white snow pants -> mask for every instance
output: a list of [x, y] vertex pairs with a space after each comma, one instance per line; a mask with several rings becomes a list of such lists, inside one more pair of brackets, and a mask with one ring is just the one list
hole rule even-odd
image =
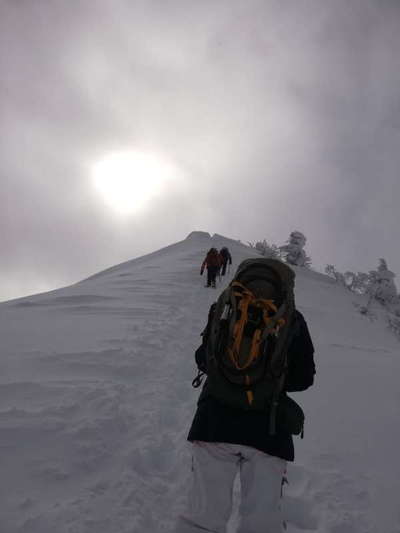
[[193, 442], [192, 475], [192, 485], [189, 489], [187, 511], [179, 517], [175, 533], [199, 533], [203, 532], [226, 533], [226, 526], [231, 514], [234, 481], [238, 470], [240, 470], [241, 500], [239, 511], [240, 525], [237, 533], [281, 533], [283, 529], [283, 520], [281, 509], [282, 484], [286, 468], [286, 461], [246, 446], [220, 443]]

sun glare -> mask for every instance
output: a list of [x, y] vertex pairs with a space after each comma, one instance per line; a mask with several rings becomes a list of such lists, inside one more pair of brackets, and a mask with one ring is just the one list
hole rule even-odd
[[167, 184], [176, 174], [176, 170], [168, 163], [149, 153], [129, 151], [131, 152], [116, 152], [104, 157], [93, 166], [92, 175], [94, 186], [108, 206], [118, 213], [124, 215], [135, 213], [147, 207], [152, 199], [165, 191]]

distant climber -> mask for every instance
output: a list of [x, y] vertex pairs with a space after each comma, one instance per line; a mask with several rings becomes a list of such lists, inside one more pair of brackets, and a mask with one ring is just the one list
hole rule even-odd
[[227, 247], [222, 247], [220, 251], [220, 255], [222, 258], [222, 264], [220, 273], [222, 277], [223, 276], [225, 275], [227, 266], [228, 264], [231, 265], [232, 263], [232, 257]]
[[212, 247], [208, 252], [203, 262], [201, 267], [200, 274], [203, 275], [204, 269], [207, 268], [207, 287], [213, 286], [215, 289], [216, 285], [216, 277], [222, 264], [222, 258], [217, 249]]

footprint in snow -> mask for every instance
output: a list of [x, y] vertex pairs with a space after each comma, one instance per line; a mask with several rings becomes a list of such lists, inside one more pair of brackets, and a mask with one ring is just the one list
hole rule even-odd
[[344, 475], [340, 471], [328, 470], [310, 470], [297, 465], [291, 465], [288, 472], [289, 484], [286, 489], [283, 502], [285, 518], [289, 526], [288, 531], [306, 531], [319, 530], [329, 533], [373, 533], [367, 517], [370, 499], [369, 493], [358, 486], [357, 480]]
[[312, 480], [308, 472], [300, 466], [295, 465], [291, 465], [288, 472], [288, 485], [285, 485], [283, 489], [284, 493], [283, 506], [285, 521], [297, 530], [312, 531], [318, 528], [319, 522], [311, 492]]

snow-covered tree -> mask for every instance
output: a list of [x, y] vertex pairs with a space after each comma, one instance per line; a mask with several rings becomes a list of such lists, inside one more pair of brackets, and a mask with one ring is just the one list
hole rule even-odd
[[355, 273], [351, 271], [346, 271], [343, 276], [344, 276], [344, 283], [347, 288], [353, 292], [360, 294], [365, 294], [369, 292], [369, 288], [371, 283], [371, 279], [369, 274], [363, 272], [359, 272]]
[[400, 309], [393, 313], [388, 313], [387, 316], [387, 320], [389, 329], [400, 339]]
[[298, 231], [292, 231], [289, 238], [285, 245], [279, 247], [287, 263], [298, 266], [303, 267], [309, 267], [311, 264], [311, 259], [307, 255], [304, 249], [306, 242], [306, 237], [302, 232]]
[[282, 259], [282, 254], [278, 246], [274, 244], [269, 244], [265, 238], [263, 241], [258, 241], [254, 243], [248, 241], [248, 245], [252, 248], [256, 249], [260, 254], [266, 257], [276, 259]]
[[343, 274], [336, 270], [335, 266], [331, 264], [327, 264], [325, 268], [325, 273], [336, 280], [339, 284], [346, 286], [344, 274]]
[[326, 265], [325, 272], [339, 283], [353, 292], [360, 294], [364, 294], [368, 296], [368, 301], [366, 305], [355, 304], [360, 313], [371, 319], [375, 316], [371, 308], [372, 302], [378, 302], [384, 307], [386, 320], [389, 328], [400, 339], [400, 296], [398, 293], [394, 282], [395, 274], [388, 269], [387, 262], [381, 258], [378, 268], [367, 273], [359, 272], [355, 274], [352, 272], [348, 271], [343, 274], [337, 271], [333, 265]]
[[258, 250], [261, 254], [262, 255], [269, 258], [277, 259], [281, 259], [281, 254], [279, 248], [274, 244], [270, 244], [264, 239], [263, 241], [259, 241], [255, 243], [254, 248]]
[[368, 294], [371, 300], [376, 300], [382, 304], [395, 303], [398, 298], [396, 287], [393, 280], [396, 275], [387, 268], [386, 260], [379, 260], [381, 261], [377, 270], [372, 270], [368, 273], [364, 272], [355, 272], [348, 271], [343, 274], [337, 270], [332, 264], [325, 267], [325, 272], [339, 283], [357, 294]]
[[396, 286], [394, 281], [395, 275], [392, 271], [389, 270], [385, 259], [381, 258], [378, 269], [370, 272], [371, 282], [369, 292], [373, 298], [380, 302], [381, 304], [386, 305], [394, 304], [398, 302], [398, 298]]

